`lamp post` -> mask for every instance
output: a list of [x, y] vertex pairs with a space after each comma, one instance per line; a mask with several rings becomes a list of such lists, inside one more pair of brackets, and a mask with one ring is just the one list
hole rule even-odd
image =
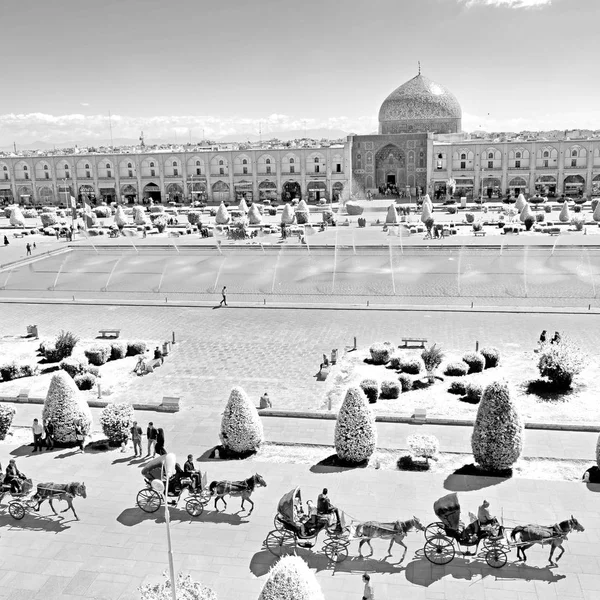
[[174, 568], [171, 537], [170, 524], [170, 511], [168, 503], [168, 494], [167, 496], [169, 478], [175, 471], [176, 457], [174, 453], [168, 453], [164, 458], [163, 467], [167, 486], [160, 480], [154, 479], [151, 484], [154, 490], [163, 494], [165, 510], [165, 521], [167, 533], [167, 537], [168, 557], [172, 600], [177, 600]]

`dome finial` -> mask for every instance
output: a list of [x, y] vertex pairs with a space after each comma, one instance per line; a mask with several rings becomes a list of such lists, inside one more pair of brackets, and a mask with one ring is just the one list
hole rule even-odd
[[418, 73], [420, 76], [421, 72], [421, 64], [419, 60], [418, 62]]

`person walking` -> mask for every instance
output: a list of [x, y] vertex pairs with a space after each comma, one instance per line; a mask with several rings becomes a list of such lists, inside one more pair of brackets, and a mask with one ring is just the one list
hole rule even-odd
[[44, 430], [42, 426], [36, 417], [33, 421], [32, 428], [34, 447], [33, 452], [42, 451], [42, 441]]
[[8, 239], [6, 235], [4, 235], [4, 245], [7, 246], [9, 245], [9, 243]]
[[[134, 421], [130, 430], [134, 449], [135, 457], [142, 457], [142, 448], [141, 443], [143, 432], [141, 428], [137, 423], [137, 421]], [[139, 455], [137, 454], [139, 450]]]
[[31, 249], [31, 244], [29, 242], [26, 244], [26, 248], [27, 254], [25, 255], [30, 256], [32, 254]]
[[229, 306], [227, 304], [227, 300], [226, 293], [227, 295], [227, 290], [226, 286], [223, 286], [222, 291], [222, 299], [219, 306], [223, 306], [223, 303], [225, 306]]
[[51, 420], [49, 419], [44, 421], [44, 425], [46, 445], [46, 450], [54, 449], [54, 426]]
[[156, 454], [156, 449], [157, 431], [153, 424], [153, 422], [149, 422], [147, 429], [147, 452], [148, 450], [147, 457], [150, 457], [151, 453], [153, 459]]
[[156, 440], [155, 451], [159, 456], [167, 453], [164, 446], [165, 442], [164, 432], [162, 428], [158, 428]]
[[75, 433], [76, 439], [78, 443], [80, 452], [84, 452], [85, 436], [82, 422], [80, 420], [75, 423]]
[[362, 575], [362, 580], [365, 585], [364, 588], [362, 600], [374, 600], [375, 598], [373, 585], [370, 580], [370, 574], [366, 573]]

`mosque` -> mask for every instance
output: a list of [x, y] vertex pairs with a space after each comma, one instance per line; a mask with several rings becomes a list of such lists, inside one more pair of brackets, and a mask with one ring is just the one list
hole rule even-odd
[[496, 198], [522, 193], [526, 194], [600, 196], [600, 139], [549, 141], [544, 140], [495, 142], [481, 139], [472, 140], [461, 129], [462, 109], [455, 95], [442, 85], [425, 77], [420, 70], [416, 76], [393, 91], [382, 103], [379, 113], [379, 130], [377, 135], [357, 135], [349, 137], [353, 193], [359, 197], [370, 192], [374, 194], [389, 189], [411, 195], [428, 192], [433, 199], [445, 198], [447, 191], [456, 196]]

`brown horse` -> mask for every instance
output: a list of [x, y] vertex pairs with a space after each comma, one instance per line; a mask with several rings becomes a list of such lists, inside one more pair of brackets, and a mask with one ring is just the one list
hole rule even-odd
[[414, 529], [421, 531], [425, 529], [418, 518], [414, 517], [406, 522], [399, 521], [387, 523], [372, 521], [357, 524], [355, 532], [356, 537], [361, 538], [359, 545], [359, 554], [361, 558], [367, 558], [362, 556], [362, 547], [365, 543], [370, 547], [371, 551], [369, 556], [373, 556], [373, 549], [370, 541], [375, 538], [390, 539], [390, 543], [388, 549], [388, 553], [385, 558], [392, 556], [391, 550], [394, 543], [401, 545], [404, 549], [403, 555], [399, 562], [403, 561], [407, 551], [407, 546], [402, 542], [408, 532]]
[[67, 502], [68, 506], [61, 512], [63, 513], [71, 509], [76, 519], [80, 520], [74, 508], [73, 501], [75, 496], [87, 497], [87, 493], [85, 483], [73, 482], [65, 484], [58, 484], [50, 482], [38, 484], [36, 493], [31, 499], [38, 502], [37, 507], [34, 509], [39, 512], [41, 504], [46, 500], [48, 500], [51, 508], [55, 515], [59, 515], [53, 507], [53, 500], [62, 500]]
[[[549, 560], [549, 565], [554, 567], [558, 566], [557, 561], [561, 558], [565, 551], [562, 545], [566, 538], [567, 534], [573, 531], [583, 532], [584, 528], [571, 514], [571, 518], [561, 522], [553, 526], [528, 525], [515, 527], [510, 534], [511, 540], [517, 544], [517, 560], [522, 560], [526, 562], [527, 558], [524, 551], [536, 544], [547, 545], [551, 545]], [[561, 552], [557, 557], [555, 563], [552, 559], [556, 547], [560, 547]]]
[[217, 502], [220, 498], [223, 503], [226, 510], [227, 504], [224, 499], [224, 496], [229, 495], [235, 497], [242, 497], [241, 507], [242, 511], [246, 500], [252, 505], [249, 514], [253, 511], [254, 504], [250, 497], [256, 486], [266, 487], [267, 485], [263, 478], [259, 474], [255, 474], [244, 481], [231, 481], [227, 480], [221, 481], [214, 481], [210, 483], [209, 488], [211, 495], [216, 496], [215, 501], [215, 510], [218, 510]]

